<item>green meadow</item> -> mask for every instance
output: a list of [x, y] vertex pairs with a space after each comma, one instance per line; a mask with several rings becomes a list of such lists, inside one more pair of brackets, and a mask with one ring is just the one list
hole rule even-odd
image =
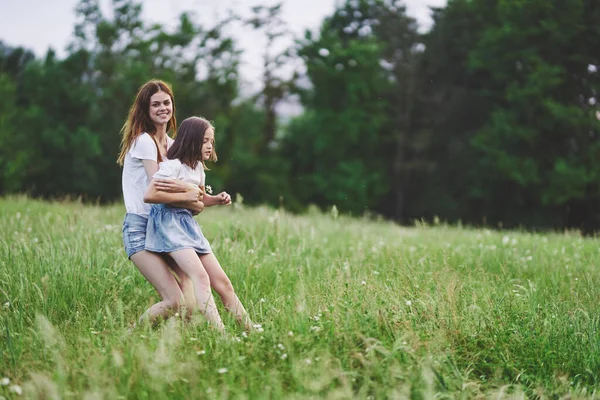
[[132, 326], [145, 309], [158, 300], [156, 293], [127, 259], [121, 241], [122, 205], [97, 206], [71, 202], [41, 202], [22, 197], [0, 198], [0, 399], [295, 399], [318, 398], [347, 399], [594, 398], [600, 395], [600, 251], [598, 239], [583, 237], [576, 232], [538, 234], [419, 223], [409, 228], [373, 218], [354, 218], [313, 210], [302, 216], [268, 208], [247, 208], [241, 204], [205, 210], [197, 219], [255, 323], [262, 327], [248, 335], [223, 311], [229, 334], [222, 336], [195, 315], [190, 322], [177, 315], [155, 326]]

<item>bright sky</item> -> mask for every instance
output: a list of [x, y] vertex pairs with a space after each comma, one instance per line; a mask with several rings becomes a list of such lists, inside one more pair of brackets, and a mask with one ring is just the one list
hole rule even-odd
[[[74, 9], [79, 0], [0, 0], [0, 40], [11, 46], [24, 46], [34, 51], [36, 55], [43, 56], [50, 46], [61, 56], [65, 55], [65, 49], [72, 35], [75, 19]], [[207, 23], [216, 16], [225, 14], [228, 9], [247, 15], [251, 6], [262, 4], [267, 5], [277, 4], [275, 0], [144, 0], [144, 20], [161, 23], [168, 27], [177, 23], [177, 16], [184, 11], [193, 11], [200, 20]], [[283, 4], [283, 16], [293, 32], [300, 36], [305, 29], [317, 29], [324, 17], [331, 14], [337, 4], [342, 4], [344, 0], [281, 0]], [[244, 50], [241, 72], [245, 80], [252, 86], [252, 81], [258, 78], [261, 67], [260, 59], [262, 44], [261, 37], [250, 29], [237, 28], [235, 32], [239, 47]], [[447, 0], [405, 0], [409, 14], [417, 19], [426, 30], [430, 25], [429, 6], [443, 6]], [[104, 11], [110, 8], [111, 0], [100, 0]]]

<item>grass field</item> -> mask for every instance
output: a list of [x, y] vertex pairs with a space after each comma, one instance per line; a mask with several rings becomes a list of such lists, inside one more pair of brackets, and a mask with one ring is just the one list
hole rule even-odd
[[441, 225], [404, 228], [390, 223], [318, 213], [296, 216], [272, 209], [233, 207], [207, 210], [197, 218], [254, 321], [264, 330], [245, 335], [232, 319], [224, 319], [233, 337], [224, 338], [203, 323], [190, 324], [174, 317], [156, 327], [130, 328], [143, 311], [158, 299], [153, 289], [126, 258], [121, 241], [122, 206], [87, 206], [77, 203], [47, 203], [17, 197], [0, 199], [0, 398], [146, 399], [305, 398], [594, 398], [600, 391], [600, 252], [597, 239], [568, 234], [536, 234], [469, 229]]

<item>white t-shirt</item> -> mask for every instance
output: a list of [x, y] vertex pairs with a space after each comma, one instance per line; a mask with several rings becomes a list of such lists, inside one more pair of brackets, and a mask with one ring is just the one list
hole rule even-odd
[[202, 164], [200, 161], [195, 169], [193, 169], [185, 164], [181, 163], [179, 159], [175, 159], [171, 160], [165, 160], [159, 164], [159, 171], [152, 177], [159, 179], [178, 179], [184, 182], [193, 184], [197, 186], [204, 186], [205, 182], [205, 172]]
[[[144, 203], [143, 198], [149, 183], [142, 161], [143, 160], [152, 160], [157, 161], [158, 151], [157, 147], [151, 136], [147, 133], [143, 133], [135, 141], [125, 157], [122, 176], [122, 186], [123, 196], [127, 213], [132, 213], [148, 217], [151, 208], [151, 204]], [[170, 147], [174, 140], [167, 136], [167, 148]]]

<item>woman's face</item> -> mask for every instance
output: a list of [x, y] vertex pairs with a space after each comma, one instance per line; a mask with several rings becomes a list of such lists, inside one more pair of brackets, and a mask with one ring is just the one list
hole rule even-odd
[[208, 128], [210, 129], [207, 129], [204, 135], [204, 141], [202, 147], [202, 160], [206, 161], [210, 159], [213, 150], [214, 144], [214, 131], [212, 128]]
[[172, 109], [173, 109], [171, 97], [165, 92], [160, 91], [151, 96], [150, 100], [149, 111], [150, 118], [156, 127], [157, 126], [166, 125], [172, 117]]

